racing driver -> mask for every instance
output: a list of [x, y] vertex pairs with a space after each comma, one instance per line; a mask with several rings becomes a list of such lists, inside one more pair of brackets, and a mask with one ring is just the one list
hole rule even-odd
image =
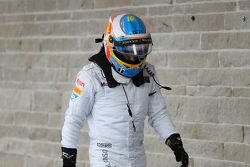
[[97, 39], [96, 42], [102, 42], [102, 46], [100, 52], [89, 58], [90, 62], [88, 65], [84, 66], [77, 76], [67, 111], [66, 111], [64, 124], [62, 130], [62, 138], [61, 142], [62, 148], [63, 167], [75, 167], [77, 155], [77, 143], [83, 123], [86, 119], [89, 127], [89, 137], [90, 141], [89, 148], [89, 159], [90, 167], [146, 167], [146, 159], [143, 142], [144, 138], [144, 122], [147, 116], [149, 123], [160, 136], [163, 141], [173, 150], [177, 162], [181, 161], [182, 167], [188, 167], [188, 155], [184, 149], [180, 135], [176, 129], [166, 109], [166, 105], [163, 96], [161, 95], [160, 88], [170, 89], [159, 84], [155, 72], [154, 66], [146, 62], [147, 55], [151, 52], [153, 43], [152, 42], [151, 34], [147, 32], [143, 21], [136, 15], [129, 13], [122, 13], [110, 17], [103, 35], [102, 39]]

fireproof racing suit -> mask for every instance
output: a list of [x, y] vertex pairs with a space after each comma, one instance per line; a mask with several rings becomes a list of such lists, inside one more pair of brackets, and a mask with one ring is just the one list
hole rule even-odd
[[62, 139], [61, 143], [63, 147], [70, 148], [76, 148], [79, 136], [84, 120], [88, 120], [90, 145], [89, 146], [89, 159], [91, 167], [146, 167], [146, 160], [143, 142], [144, 138], [144, 122], [147, 116], [150, 124], [164, 141], [171, 135], [178, 132], [173, 124], [167, 111], [165, 103], [158, 86], [151, 77], [149, 73], [155, 73], [154, 67], [148, 63], [145, 64], [146, 68], [135, 78], [126, 78], [116, 72], [109, 66], [109, 62], [104, 63], [104, 59], [98, 62], [95, 56], [93, 56], [90, 64], [86, 65], [78, 74], [68, 108], [66, 112], [64, 125], [62, 129]]

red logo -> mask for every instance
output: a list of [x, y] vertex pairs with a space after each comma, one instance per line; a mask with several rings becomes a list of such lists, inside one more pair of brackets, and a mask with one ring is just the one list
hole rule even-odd
[[77, 78], [77, 82], [80, 86], [84, 87], [85, 85], [84, 81], [83, 83], [79, 78]]

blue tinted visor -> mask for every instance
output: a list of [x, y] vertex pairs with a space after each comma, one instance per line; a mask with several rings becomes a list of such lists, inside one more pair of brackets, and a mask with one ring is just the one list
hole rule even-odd
[[152, 51], [152, 39], [150, 38], [143, 38], [139, 39], [132, 39], [120, 41], [114, 41], [114, 45], [113, 50], [123, 56], [126, 60], [133, 61], [139, 61], [137, 60], [143, 61], [148, 54]]

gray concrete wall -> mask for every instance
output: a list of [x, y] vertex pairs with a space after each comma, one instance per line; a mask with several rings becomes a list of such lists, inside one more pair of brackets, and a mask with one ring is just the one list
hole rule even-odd
[[[170, 113], [183, 137], [185, 147], [191, 158], [190, 167], [250, 167], [250, 6], [250, 0], [88, 0], [0, 0], [0, 167], [61, 167], [60, 150], [60, 134], [65, 110], [67, 107], [73, 83], [77, 73], [84, 64], [88, 63], [87, 58], [98, 51], [100, 45], [94, 44], [94, 38], [101, 36], [109, 14], [119, 11], [130, 11], [141, 16], [146, 23], [153, 36], [154, 45], [153, 52], [147, 59], [156, 66], [161, 83], [172, 87], [173, 91], [163, 91]], [[175, 167], [179, 166], [175, 161], [172, 152], [161, 143], [158, 137], [147, 124], [146, 129], [145, 144], [148, 160], [148, 167]], [[88, 142], [87, 125], [82, 130], [81, 139], [79, 145], [78, 167], [88, 166]]]

